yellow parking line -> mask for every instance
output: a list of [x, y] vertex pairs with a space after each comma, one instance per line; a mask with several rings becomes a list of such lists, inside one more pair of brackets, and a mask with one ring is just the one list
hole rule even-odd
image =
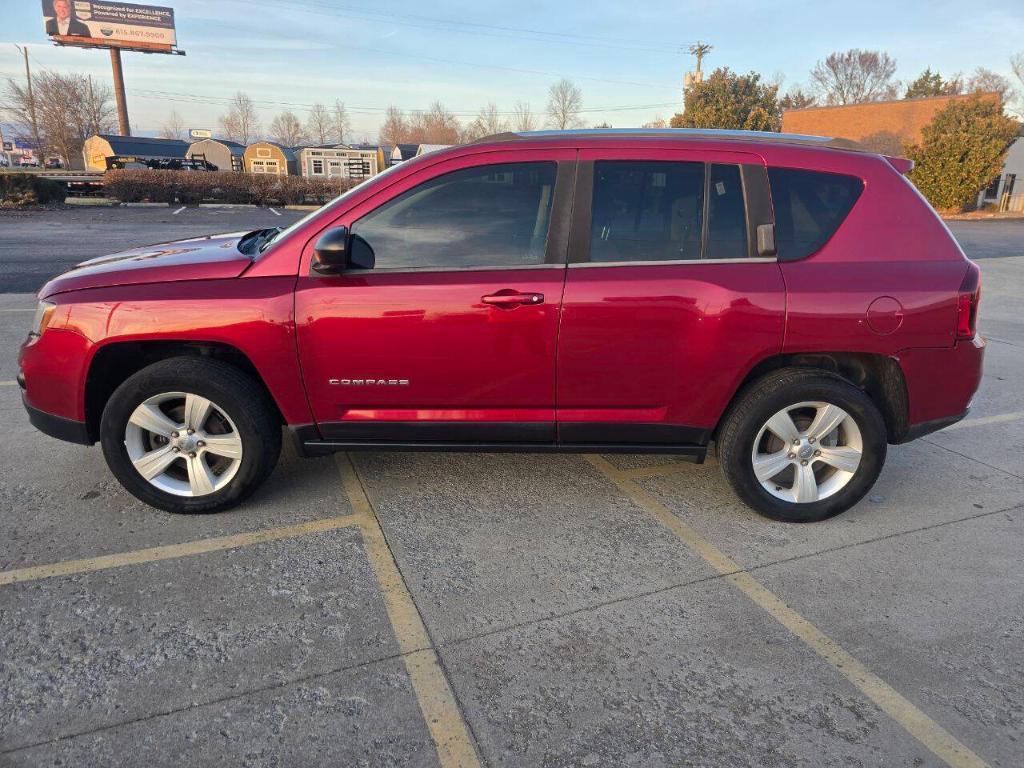
[[5, 381], [0, 381], [0, 386], [13, 386], [17, 384], [17, 381], [13, 380], [3, 380]]
[[478, 768], [480, 764], [467, 727], [418, 611], [388, 546], [377, 517], [348, 454], [338, 454], [337, 461], [343, 484], [355, 514], [359, 519], [368, 557], [376, 575], [384, 600], [386, 609], [402, 652], [405, 666], [436, 749], [440, 765], [444, 768]]
[[1024, 419], [1024, 411], [1020, 411], [983, 417], [971, 418], [960, 421], [946, 427], [943, 431], [955, 430], [964, 428], [1009, 422]]
[[620, 470], [621, 475], [634, 479], [640, 479], [660, 476], [670, 474], [688, 468], [692, 468], [696, 465], [692, 462], [683, 462], [682, 461], [625, 470]]
[[65, 576], [207, 553], [300, 536], [312, 533], [328, 531], [360, 524], [360, 519], [354, 515], [345, 515], [286, 526], [245, 533], [150, 548], [85, 559], [74, 560], [4, 571], [0, 571], [0, 586], [60, 576]]
[[626, 472], [620, 471], [600, 456], [588, 456], [587, 460], [639, 506], [657, 519], [751, 600], [827, 662], [908, 732], [943, 761], [955, 768], [987, 768], [983, 760], [840, 646], [759, 582], [749, 573], [673, 513], [637, 484]]

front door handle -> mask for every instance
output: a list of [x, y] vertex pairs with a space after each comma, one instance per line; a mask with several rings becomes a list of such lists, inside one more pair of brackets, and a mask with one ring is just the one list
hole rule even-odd
[[522, 293], [507, 289], [490, 295], [482, 296], [481, 301], [485, 304], [495, 306], [534, 305], [542, 304], [544, 300], [544, 294], [540, 293]]

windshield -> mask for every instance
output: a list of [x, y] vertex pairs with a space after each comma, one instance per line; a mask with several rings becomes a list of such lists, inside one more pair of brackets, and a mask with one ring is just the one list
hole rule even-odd
[[360, 182], [325, 205], [310, 212], [287, 227], [260, 231], [262, 241], [253, 257], [258, 258], [272, 249], [276, 244], [284, 241], [292, 234], [313, 218], [321, 213], [325, 207], [332, 205], [352, 195], [370, 182], [376, 182], [391, 174], [401, 166], [397, 164], [376, 175]]

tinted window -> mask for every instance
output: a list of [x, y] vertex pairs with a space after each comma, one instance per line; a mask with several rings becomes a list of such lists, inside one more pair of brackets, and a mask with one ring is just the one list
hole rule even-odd
[[820, 249], [834, 233], [852, 208], [862, 191], [864, 183], [858, 178], [844, 175], [794, 169], [768, 168], [775, 219], [775, 238], [780, 258], [788, 260], [803, 258]]
[[726, 259], [743, 258], [748, 257], [747, 228], [744, 198], [739, 166], [714, 164], [710, 166], [707, 243], [704, 253], [704, 259]]
[[590, 260], [594, 262], [625, 261], [658, 261], [700, 258], [704, 187], [704, 165], [700, 163], [674, 162], [634, 162], [600, 161], [595, 163], [594, 174]]
[[357, 221], [351, 230], [366, 240], [374, 250], [376, 268], [507, 266], [531, 265], [543, 263], [556, 174], [556, 163], [518, 163], [469, 168], [436, 177], [394, 198]]

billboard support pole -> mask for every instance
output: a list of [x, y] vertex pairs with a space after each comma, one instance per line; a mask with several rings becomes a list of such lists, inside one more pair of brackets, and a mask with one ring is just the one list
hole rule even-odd
[[131, 136], [127, 107], [120, 50], [113, 47], [109, 49], [111, 58], [114, 91], [118, 117], [119, 131], [120, 136]]

